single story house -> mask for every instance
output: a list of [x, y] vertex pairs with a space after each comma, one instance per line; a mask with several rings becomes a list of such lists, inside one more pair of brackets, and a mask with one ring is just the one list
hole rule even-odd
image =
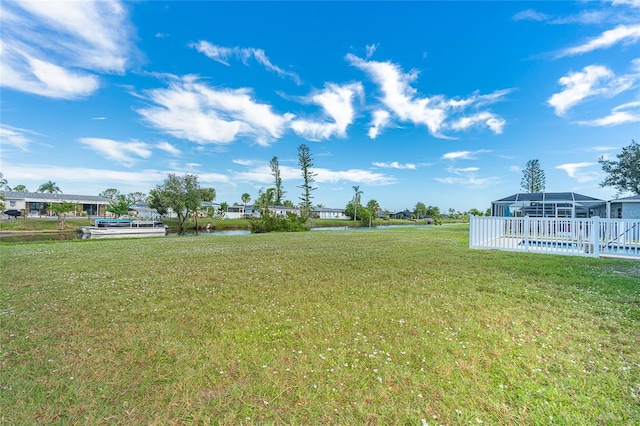
[[5, 210], [13, 209], [22, 211], [25, 215], [32, 216], [42, 216], [48, 214], [48, 207], [49, 203], [58, 203], [69, 202], [77, 205], [78, 211], [90, 216], [104, 215], [109, 204], [109, 200], [105, 197], [86, 195], [74, 195], [58, 193], [43, 193], [20, 191], [3, 191]]
[[602, 215], [601, 211], [606, 206], [606, 201], [572, 192], [542, 193], [518, 193], [492, 202], [491, 211], [491, 216], [506, 217], [522, 217], [526, 216], [533, 217], [587, 218], [593, 216]]
[[628, 197], [610, 200], [606, 202], [606, 216], [602, 216], [609, 218], [632, 219], [640, 220], [640, 195], [636, 195]]

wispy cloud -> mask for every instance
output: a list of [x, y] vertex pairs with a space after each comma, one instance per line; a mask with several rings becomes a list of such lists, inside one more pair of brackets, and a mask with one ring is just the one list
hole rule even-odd
[[324, 112], [324, 120], [320, 121], [305, 119], [294, 119], [291, 123], [291, 128], [299, 135], [309, 140], [317, 141], [329, 138], [333, 136], [345, 137], [347, 127], [355, 120], [355, 110], [353, 104], [355, 99], [361, 99], [364, 91], [360, 83], [353, 83], [344, 85], [328, 84], [324, 89], [304, 98], [305, 102], [312, 103], [321, 106]]
[[556, 115], [560, 116], [564, 116], [567, 111], [574, 106], [580, 103], [586, 98], [598, 95], [608, 97], [612, 97], [625, 91], [632, 87], [638, 78], [638, 74], [618, 77], [607, 67], [598, 65], [591, 65], [586, 67], [582, 71], [570, 73], [559, 79], [559, 84], [565, 88], [562, 91], [554, 94], [549, 98], [547, 102], [550, 106], [554, 107]]
[[11, 146], [19, 149], [23, 151], [29, 151], [29, 145], [32, 141], [23, 134], [26, 133], [32, 133], [30, 131], [9, 126], [5, 124], [0, 124], [0, 146]]
[[163, 141], [156, 145], [157, 148], [170, 154], [174, 156], [177, 156], [181, 154], [180, 150], [175, 147], [169, 143], [165, 141]]
[[613, 6], [618, 6], [622, 5], [627, 6], [638, 8], [640, 8], [640, 0], [612, 0], [611, 2]]
[[121, 142], [109, 139], [95, 138], [83, 138], [78, 141], [108, 159], [113, 160], [125, 166], [131, 167], [141, 158], [148, 158], [153, 154], [148, 144], [136, 141], [130, 142]]
[[294, 80], [297, 84], [301, 84], [301, 80], [297, 74], [285, 70], [273, 64], [269, 59], [263, 49], [254, 48], [232, 47], [226, 47], [215, 45], [206, 41], [200, 41], [189, 45], [199, 52], [216, 61], [222, 64], [229, 66], [229, 58], [235, 58], [241, 60], [244, 65], [248, 65], [248, 61], [252, 58], [268, 70], [277, 74], [283, 77], [288, 77]]
[[565, 171], [570, 178], [576, 179], [580, 183], [584, 183], [592, 181], [598, 179], [598, 173], [593, 171], [582, 171], [586, 168], [592, 167], [598, 164], [593, 162], [582, 162], [580, 163], [567, 163], [554, 167], [557, 169]]
[[608, 116], [602, 117], [597, 119], [581, 121], [577, 121], [578, 124], [589, 126], [612, 126], [630, 123], [640, 122], [640, 101], [635, 101], [615, 107]]
[[515, 21], [520, 21], [524, 20], [533, 21], [545, 21], [551, 18], [551, 16], [534, 10], [535, 9], [527, 9], [522, 11], [521, 11], [514, 15], [512, 19]]
[[477, 178], [473, 177], [445, 177], [443, 178], [433, 178], [437, 181], [446, 184], [466, 186], [466, 187], [483, 188], [495, 185], [500, 183], [500, 179], [497, 177]]
[[373, 44], [371, 45], [366, 45], [366, 58], [369, 59], [375, 52], [378, 46], [378, 44]]
[[43, 2], [16, 1], [3, 3], [0, 13], [0, 22], [4, 31], [0, 47], [2, 86], [21, 91], [52, 98], [75, 99], [89, 96], [100, 87], [98, 73], [124, 73], [131, 54], [136, 50], [130, 40], [131, 29], [126, 8], [119, 1]]
[[559, 57], [579, 55], [600, 49], [605, 49], [619, 43], [623, 43], [632, 44], [640, 40], [640, 25], [620, 25], [613, 29], [605, 31], [599, 36], [577, 46], [565, 49], [558, 52], [556, 56]]
[[[484, 105], [502, 100], [509, 90], [504, 90], [488, 95], [475, 94], [468, 98], [462, 99], [448, 98], [443, 95], [437, 95], [430, 97], [419, 96], [412, 84], [418, 77], [418, 71], [412, 71], [405, 74], [398, 65], [389, 61], [385, 62], [370, 61], [362, 59], [352, 54], [347, 54], [346, 59], [351, 65], [362, 70], [377, 84], [382, 95], [380, 100], [384, 108], [376, 108], [376, 111], [388, 111], [389, 116], [379, 115], [373, 117], [370, 129], [369, 136], [375, 138], [383, 128], [383, 124], [388, 125], [392, 123], [391, 118], [401, 121], [426, 126], [430, 133], [437, 137], [447, 137], [443, 132], [449, 130], [456, 131], [465, 130], [472, 126], [460, 124], [460, 118], [454, 114], [463, 115], [467, 109], [474, 108], [472, 116], [489, 112], [476, 110]], [[486, 126], [496, 133], [500, 133], [505, 121], [495, 115], [493, 120], [473, 120], [473, 124]]]
[[447, 171], [453, 174], [460, 175], [465, 175], [474, 174], [480, 170], [478, 167], [477, 167], [456, 168], [451, 166], [447, 168]]
[[373, 162], [372, 165], [376, 167], [383, 168], [399, 169], [403, 169], [416, 170], [417, 168], [415, 164], [411, 163], [407, 163], [403, 164], [396, 161], [388, 163], [386, 162]]
[[[381, 186], [394, 184], [398, 181], [393, 176], [361, 169], [333, 170], [325, 168], [318, 168], [314, 167], [312, 172], [316, 173], [315, 181], [320, 184], [327, 183], [347, 182], [352, 183], [363, 183], [373, 186]], [[250, 165], [250, 170], [239, 172], [235, 171], [230, 173], [234, 179], [256, 184], [266, 185], [273, 182], [273, 178], [270, 167], [266, 164], [259, 166], [252, 161]], [[295, 167], [280, 165], [281, 177], [283, 181], [300, 180], [300, 170]]]
[[482, 149], [483, 150], [469, 151], [457, 151], [445, 153], [441, 158], [445, 160], [462, 160], [460, 159], [469, 160], [477, 159], [476, 154], [492, 152], [490, 150]]
[[389, 126], [391, 120], [389, 111], [378, 109], [372, 112], [372, 116], [371, 123], [370, 127], [368, 131], [368, 135], [371, 139], [375, 139], [379, 134], [381, 130]]
[[293, 115], [291, 114], [279, 115], [273, 112], [270, 105], [258, 103], [254, 100], [250, 89], [216, 89], [201, 83], [196, 76], [187, 76], [183, 77], [170, 77], [167, 88], [152, 89], [144, 92], [143, 97], [155, 105], [136, 110], [151, 125], [176, 137], [186, 139], [201, 144], [211, 143], [224, 145], [232, 142], [239, 137], [249, 137], [259, 145], [268, 146], [272, 141], [281, 137]]

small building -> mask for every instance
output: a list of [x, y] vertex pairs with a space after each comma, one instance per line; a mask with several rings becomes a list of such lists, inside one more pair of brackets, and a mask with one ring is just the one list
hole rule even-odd
[[89, 216], [105, 215], [107, 205], [108, 206], [110, 201], [104, 197], [87, 195], [74, 195], [58, 193], [45, 193], [14, 191], [3, 191], [5, 209], [9, 210], [13, 209], [22, 211], [27, 216], [43, 216], [48, 214], [48, 205], [51, 203], [61, 203], [66, 202], [76, 204], [78, 213], [83, 213]]
[[523, 217], [525, 216], [534, 217], [586, 218], [600, 215], [606, 204], [606, 201], [583, 195], [572, 192], [561, 192], [557, 193], [519, 193], [492, 202], [491, 215], [501, 217]]
[[633, 196], [611, 200], [606, 202], [606, 217], [614, 219], [618, 218], [621, 219], [640, 219], [640, 195]]
[[324, 208], [315, 208], [311, 210], [311, 214], [315, 217], [322, 219], [349, 219], [344, 213], [344, 209]]

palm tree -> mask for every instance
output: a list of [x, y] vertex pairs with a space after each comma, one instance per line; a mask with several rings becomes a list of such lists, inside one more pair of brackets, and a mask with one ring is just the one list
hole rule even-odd
[[58, 193], [62, 193], [62, 192], [55, 182], [49, 181], [45, 183], [44, 183], [38, 188], [37, 192], [44, 193], [51, 193], [49, 194]]
[[359, 205], [360, 201], [360, 197], [363, 192], [359, 190], [359, 186], [354, 186], [351, 188], [353, 188], [355, 192], [353, 201], [354, 205], [354, 221], [356, 221], [357, 213], [357, 206]]
[[246, 215], [246, 204], [250, 202], [251, 198], [250, 194], [247, 193], [243, 193], [241, 197], [242, 203], [243, 201], [244, 207], [243, 211]]

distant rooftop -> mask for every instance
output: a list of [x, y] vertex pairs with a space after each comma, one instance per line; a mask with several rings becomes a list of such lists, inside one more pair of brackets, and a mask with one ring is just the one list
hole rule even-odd
[[494, 201], [494, 203], [500, 203], [535, 202], [551, 203], [558, 202], [568, 202], [566, 201], [592, 204], [603, 203], [606, 201], [573, 192], [564, 192], [550, 193], [540, 192], [538, 193], [519, 193]]

